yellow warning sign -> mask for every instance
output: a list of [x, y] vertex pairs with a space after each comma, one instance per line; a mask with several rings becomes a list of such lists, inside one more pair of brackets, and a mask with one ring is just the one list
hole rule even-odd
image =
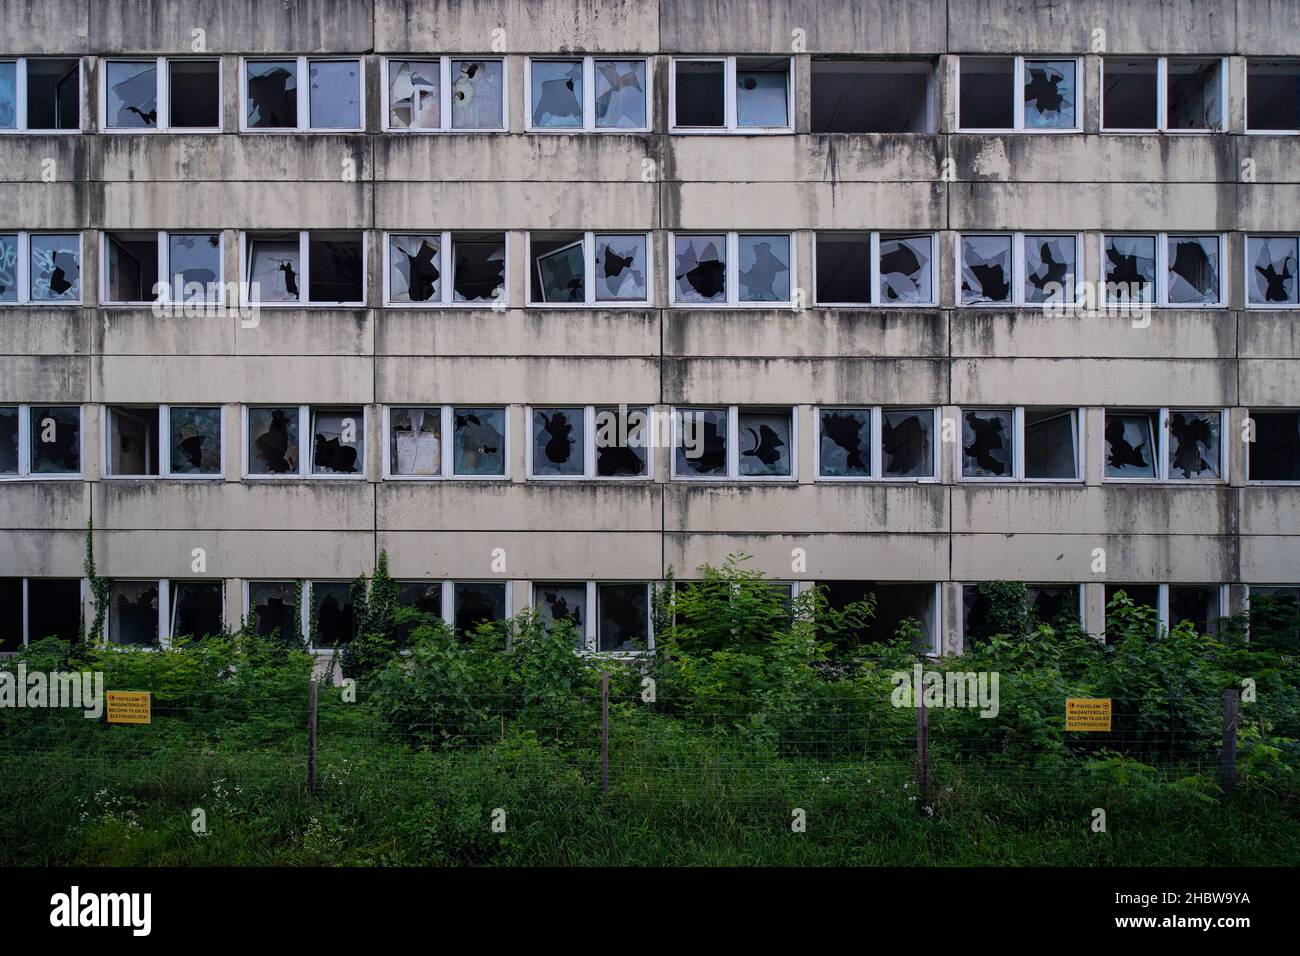
[[1066, 702], [1066, 731], [1103, 731], [1107, 732], [1111, 730], [1112, 702], [1111, 698], [1068, 698]]
[[108, 691], [106, 695], [107, 701], [107, 723], [151, 724], [151, 692], [125, 691]]

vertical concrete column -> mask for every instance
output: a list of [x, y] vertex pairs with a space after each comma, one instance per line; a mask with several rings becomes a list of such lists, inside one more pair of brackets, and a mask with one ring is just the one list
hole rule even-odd
[[234, 54], [221, 57], [221, 82], [222, 96], [221, 111], [223, 132], [228, 135], [239, 133], [241, 112], [243, 108], [241, 87], [240, 58]]
[[961, 426], [960, 409], [954, 405], [945, 405], [940, 407], [940, 417], [938, 441], [939, 462], [938, 475], [940, 482], [954, 487], [957, 483], [957, 448], [960, 443], [962, 430]]
[[[815, 301], [815, 280], [814, 259], [815, 233], [811, 230], [796, 230], [794, 234], [795, 284], [793, 289], [802, 290], [802, 301], [805, 308], [811, 307]], [[671, 271], [671, 260], [667, 260], [668, 265], [665, 271]], [[801, 318], [807, 318], [806, 313], [801, 313]], [[798, 296], [798, 291], [792, 293]]]
[[527, 56], [514, 54], [505, 56], [507, 75], [507, 128], [511, 134], [524, 133], [528, 105], [525, 101], [525, 73]]
[[[1227, 468], [1229, 485], [1236, 487], [1243, 486], [1247, 483], [1248, 471], [1249, 442], [1245, 440], [1248, 434], [1246, 425], [1250, 411], [1243, 407], [1234, 407], [1227, 410], [1227, 421], [1226, 432], [1223, 437], [1224, 446], [1227, 452]], [[1234, 512], [1238, 511], [1239, 498], [1228, 503]]]
[[[937, 243], [938, 275], [939, 286], [938, 295], [938, 304], [941, 309], [954, 309], [957, 305], [956, 297], [957, 277], [957, 233], [947, 229], [938, 231]], [[952, 316], [953, 321], [958, 321], [958, 317]]]
[[508, 307], [514, 309], [526, 308], [527, 302], [527, 294], [526, 275], [527, 271], [526, 232], [522, 230], [510, 230], [505, 233], [505, 240], [507, 248], [507, 261], [506, 290]]
[[947, 54], [939, 56], [936, 72], [938, 88], [935, 98], [936, 133], [947, 133], [955, 131], [958, 127], [958, 99], [956, 94], [959, 74], [959, 56], [952, 54]]
[[1076, 109], [1081, 110], [1081, 126], [1084, 134], [1094, 134], [1100, 131], [1102, 90], [1101, 81], [1101, 55], [1090, 54], [1083, 57], [1081, 61], [1083, 74], [1078, 85], [1081, 95], [1076, 102]]
[[1106, 449], [1105, 440], [1105, 409], [1100, 407], [1088, 407], [1083, 410], [1083, 476], [1085, 484], [1091, 486], [1100, 486], [1104, 482]]
[[528, 440], [528, 425], [526, 421], [526, 407], [517, 403], [506, 406], [508, 442], [508, 453], [507, 472], [511, 483], [523, 484], [527, 480], [525, 447]]
[[795, 418], [797, 434], [796, 464], [798, 484], [809, 485], [814, 483], [816, 477], [815, 458], [816, 426], [812, 405], [795, 405], [793, 411]]
[[[87, 482], [96, 482], [101, 481], [104, 443], [102, 439], [104, 425], [105, 407], [97, 401], [91, 405], [83, 403], [82, 408], [81, 464], [83, 480]], [[86, 396], [86, 402], [90, 402], [90, 397]], [[37, 429], [33, 428], [33, 436]]]
[[963, 585], [959, 582], [947, 581], [940, 584], [941, 618], [940, 653], [947, 655], [952, 654], [959, 654], [964, 651], [963, 634]]
[[1246, 68], [1247, 58], [1243, 56], [1231, 56], [1226, 58], [1227, 72], [1227, 102], [1226, 107], [1227, 113], [1225, 131], [1233, 133], [1245, 132], [1246, 126]]
[[224, 619], [228, 628], [234, 630], [239, 627], [244, 613], [243, 602], [243, 591], [242, 578], [225, 578], [224, 582], [223, 607]]
[[531, 608], [530, 602], [531, 598], [528, 580], [513, 579], [508, 589], [510, 601], [509, 614], [513, 617]]
[[242, 480], [243, 470], [243, 454], [245, 438], [243, 434], [242, 413], [240, 405], [232, 403], [222, 406], [222, 416], [224, 461], [223, 470], [225, 482], [238, 482]]
[[1100, 641], [1104, 638], [1105, 596], [1105, 584], [1100, 582], [1084, 583], [1084, 599], [1083, 614], [1085, 631]]
[[811, 130], [811, 55], [804, 54], [793, 56], [793, 83], [792, 87], [794, 107], [793, 126], [796, 134], [808, 134]]

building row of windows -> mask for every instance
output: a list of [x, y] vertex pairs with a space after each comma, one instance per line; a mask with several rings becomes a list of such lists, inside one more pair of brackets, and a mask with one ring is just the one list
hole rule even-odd
[[[397, 580], [397, 604], [446, 623], [457, 635], [466, 636], [482, 624], [501, 623], [512, 615], [514, 587], [526, 586], [525, 604], [548, 626], [563, 620], [574, 626], [576, 650], [618, 655], [654, 650], [653, 592], [658, 581], [508, 580]], [[117, 645], [156, 646], [182, 637], [201, 638], [233, 625], [226, 618], [226, 582], [220, 579], [115, 579], [109, 582], [104, 636]], [[281, 579], [239, 581], [241, 618], [258, 634], [299, 640], [316, 651], [344, 645], [357, 632], [351, 581]], [[0, 652], [11, 652], [45, 636], [77, 640], [85, 591], [81, 578], [0, 578]], [[820, 582], [833, 609], [871, 598], [877, 611], [859, 638], [865, 642], [889, 640], [908, 620], [916, 626], [915, 649], [929, 654], [941, 651], [942, 584], [931, 582], [891, 582], [837, 580]], [[1169, 629], [1187, 622], [1200, 634], [1215, 634], [1229, 609], [1227, 584], [1107, 583], [1105, 589], [1106, 606], [1122, 591], [1135, 605], [1151, 607], [1161, 627]], [[1032, 624], [1083, 625], [1084, 585], [1075, 583], [1027, 584], [1027, 616]], [[956, 629], [969, 649], [998, 626], [988, 618], [989, 605], [978, 584], [964, 584]], [[1294, 616], [1300, 608], [1300, 586], [1250, 585], [1249, 599], [1260, 605], [1262, 598]], [[787, 602], [793, 602], [800, 584], [773, 580], [770, 584]], [[691, 580], [678, 580], [674, 588], [692, 587]]]
[[[226, 437], [221, 405], [103, 405], [101, 474], [107, 478], [224, 479], [227, 453], [239, 454], [244, 479], [366, 479], [366, 443], [373, 427], [379, 429], [384, 480], [509, 479], [511, 459], [510, 406], [385, 406], [241, 405], [242, 442]], [[656, 448], [669, 448], [669, 477], [674, 480], [797, 481], [800, 417], [792, 406], [681, 406], [523, 406], [525, 477], [537, 480], [653, 480]], [[949, 420], [935, 407], [825, 406], [811, 408], [813, 476], [826, 481], [938, 481], [941, 447], [952, 444], [957, 477], [973, 481], [1083, 482], [1084, 475], [1083, 409], [1072, 407], [965, 407]], [[1107, 408], [1104, 415], [1104, 478], [1117, 481], [1222, 482], [1228, 480], [1228, 417], [1226, 409]], [[0, 405], [0, 478], [81, 478], [84, 446], [80, 405]], [[1300, 410], [1251, 409], [1242, 429], [1248, 482], [1300, 482]]]
[[[528, 56], [524, 60], [525, 129], [540, 132], [644, 132], [652, 130], [652, 59], [644, 56]], [[668, 129], [676, 133], [791, 133], [795, 108], [793, 57], [731, 55], [674, 57], [670, 60]], [[381, 58], [382, 129], [392, 132], [500, 132], [509, 128], [507, 61], [504, 57], [448, 56]], [[1228, 66], [1223, 57], [1107, 56], [1100, 61], [1101, 129], [1119, 132], [1216, 132], [1225, 129]], [[936, 59], [812, 57], [809, 74], [812, 133], [926, 133], [935, 131]], [[241, 57], [239, 69], [240, 131], [359, 131], [366, 129], [364, 59], [359, 56]], [[959, 131], [1081, 132], [1082, 57], [964, 56], [959, 57], [956, 96]], [[220, 59], [213, 57], [111, 58], [100, 60], [99, 128], [109, 131], [221, 132], [223, 85]], [[0, 131], [77, 131], [80, 127], [82, 61], [72, 58], [0, 58]], [[1246, 132], [1300, 133], [1300, 61], [1251, 59], [1244, 64]]]
[[[1094, 292], [1080, 275], [1084, 233], [983, 231], [954, 234], [955, 300], [961, 307], [1070, 307], [1099, 304], [1183, 308], [1223, 307], [1226, 303], [1225, 235], [1217, 233], [1100, 233], [1101, 275]], [[533, 231], [525, 234], [526, 298], [529, 307], [650, 307], [653, 303], [654, 232]], [[807, 300], [799, 285], [794, 232], [668, 232], [673, 261], [668, 303], [674, 307], [801, 307]], [[369, 232], [316, 230], [239, 232], [240, 281], [237, 296], [241, 305], [365, 306]], [[387, 307], [505, 307], [510, 258], [506, 232], [383, 232], [382, 237], [383, 304]], [[818, 231], [813, 234], [812, 305], [831, 307], [936, 306], [939, 300], [936, 233]], [[142, 305], [159, 301], [221, 303], [236, 299], [224, 282], [224, 239], [221, 231], [134, 231], [99, 233], [100, 302], [107, 305]], [[0, 304], [79, 304], [82, 300], [83, 236], [78, 232], [0, 232]], [[1246, 234], [1242, 276], [1249, 308], [1300, 307], [1300, 235]]]

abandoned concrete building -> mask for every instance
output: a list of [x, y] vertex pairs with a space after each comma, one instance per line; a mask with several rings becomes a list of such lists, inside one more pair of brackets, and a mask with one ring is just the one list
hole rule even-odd
[[1075, 615], [1098, 636], [1115, 591], [1205, 628], [1261, 593], [1300, 597], [1300, 5], [1288, 0], [1079, 0], [1068, 4], [982, 0], [260, 0], [0, 2], [0, 651], [52, 634], [72, 636], [90, 600], [82, 566], [90, 518], [99, 575], [110, 579], [107, 639], [142, 644], [249, 622], [262, 631], [313, 624], [312, 646], [332, 647], [351, 633], [348, 582], [386, 553], [405, 600], [462, 627], [529, 609], [578, 621], [588, 649], [621, 653], [651, 643], [650, 587], [740, 552], [782, 587], [826, 585], [834, 602], [875, 593], [880, 611], [867, 640], [917, 619], [926, 650], [959, 652], [980, 606], [979, 581], [1024, 580], [1037, 616]]

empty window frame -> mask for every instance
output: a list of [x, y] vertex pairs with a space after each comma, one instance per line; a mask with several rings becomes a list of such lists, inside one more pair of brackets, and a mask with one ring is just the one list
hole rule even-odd
[[29, 578], [0, 578], [0, 653], [14, 652], [31, 643], [46, 638], [53, 637], [72, 643], [80, 639], [83, 594], [81, 578]]
[[578, 130], [620, 132], [644, 132], [650, 129], [649, 111], [650, 67], [646, 58], [614, 58], [586, 56], [566, 58], [528, 58], [525, 79], [526, 129], [530, 131], [558, 132]]
[[108, 642], [121, 645], [159, 646], [164, 630], [166, 616], [160, 609], [167, 606], [166, 600], [159, 600], [163, 581], [153, 580], [112, 580], [108, 586], [108, 604], [105, 617], [105, 632]]
[[1300, 133], [1300, 60], [1261, 60], [1249, 59], [1246, 64], [1246, 91], [1245, 108], [1247, 133], [1288, 134]]
[[787, 57], [728, 57], [673, 58], [670, 80], [670, 127], [674, 133], [734, 132], [751, 133], [792, 133], [793, 100], [791, 59]]
[[241, 131], [261, 132], [312, 131], [348, 131], [359, 132], [364, 130], [363, 64], [360, 58], [302, 57], [245, 58], [241, 63]]
[[1030, 306], [1075, 302], [1079, 251], [1082, 247], [1082, 235], [1075, 233], [1016, 233], [962, 233], [958, 235], [957, 301], [962, 306]]
[[80, 60], [71, 58], [0, 58], [0, 133], [29, 131], [45, 133], [80, 131], [81, 95], [81, 73]]
[[1248, 585], [1247, 608], [1249, 613], [1250, 641], [1265, 646], [1279, 646], [1293, 650], [1300, 647], [1300, 585], [1257, 585]]
[[1246, 236], [1246, 258], [1244, 271], [1246, 302], [1250, 309], [1293, 308], [1300, 304], [1300, 280], [1296, 279], [1300, 271], [1300, 239], [1295, 235], [1253, 235]]
[[101, 233], [101, 302], [106, 305], [151, 303], [161, 297], [163, 301], [220, 303], [224, 296], [222, 234], [216, 231], [200, 232], [131, 231]]
[[[1059, 629], [1073, 625], [1083, 626], [1083, 584], [1043, 584], [1026, 584], [1026, 622], [1031, 631], [1043, 624]], [[962, 620], [961, 629], [964, 650], [970, 650], [1007, 630], [1005, 624], [993, 618], [991, 602], [980, 583], [962, 584]], [[1025, 635], [1007, 635], [1016, 638]]]
[[507, 237], [501, 232], [445, 232], [387, 233], [384, 244], [385, 305], [400, 307], [464, 307], [504, 305], [506, 301], [506, 275], [508, 271]]
[[937, 409], [931, 408], [900, 408], [873, 406], [856, 407], [819, 407], [811, 410], [816, 428], [814, 446], [816, 476], [820, 480], [934, 480], [938, 473], [936, 430]]
[[792, 480], [795, 476], [795, 450], [797, 446], [797, 420], [789, 407], [721, 407], [681, 407], [672, 409], [672, 477], [678, 479], [751, 480]]
[[[1148, 607], [1157, 613], [1160, 628], [1166, 632], [1185, 622], [1190, 623], [1197, 634], [1213, 635], [1218, 632], [1222, 618], [1226, 617], [1228, 605], [1227, 585], [1214, 584], [1134, 584], [1108, 583], [1105, 587], [1105, 602], [1108, 609], [1114, 597], [1123, 592], [1134, 605]], [[1107, 643], [1114, 643], [1117, 636], [1106, 630]]]
[[928, 60], [813, 58], [811, 62], [811, 133], [928, 133], [934, 130], [933, 107], [934, 61]]
[[1253, 426], [1251, 439], [1247, 444], [1248, 466], [1248, 480], [1254, 482], [1300, 482], [1300, 410], [1250, 409], [1249, 414]]
[[[384, 475], [386, 479], [506, 478], [509, 455], [507, 408], [499, 406], [402, 405], [386, 407], [384, 411], [385, 442]], [[452, 440], [452, 449], [446, 449], [446, 440]]]
[[1078, 97], [1080, 69], [1079, 60], [1072, 58], [1050, 58], [961, 56], [958, 81], [959, 130], [970, 131], [1079, 132], [1082, 128]]
[[80, 305], [82, 297], [81, 265], [82, 261], [82, 238], [80, 233], [39, 233], [19, 231], [15, 232], [0, 232], [0, 304], [65, 305]]
[[[362, 406], [254, 406], [244, 406], [245, 457], [243, 475], [247, 478], [364, 478], [366, 413]], [[311, 443], [303, 448], [305, 435]]]
[[1226, 70], [1222, 58], [1154, 57], [1104, 57], [1101, 63], [1102, 77], [1101, 129], [1112, 132], [1220, 132], [1224, 127], [1226, 88]]
[[1152, 233], [1148, 234], [1105, 234], [1101, 236], [1103, 281], [1101, 293], [1107, 303], [1141, 302], [1163, 307], [1183, 308], [1218, 307], [1223, 305], [1222, 256], [1223, 241], [1219, 234], [1193, 234]]
[[76, 479], [81, 477], [82, 444], [81, 424], [82, 412], [80, 405], [0, 405], [0, 479], [29, 478], [53, 478]]
[[[447, 615], [456, 635], [463, 638], [469, 636], [484, 624], [501, 625], [509, 619], [511, 590], [509, 581], [454, 581], [449, 583], [450, 602], [444, 600], [443, 605], [448, 608]], [[444, 591], [444, 598], [448, 597], [448, 591]]]
[[718, 232], [714, 233], [670, 233], [669, 240], [673, 253], [673, 275], [669, 284], [671, 305], [681, 307], [774, 307], [793, 304], [792, 291], [797, 285], [795, 277], [795, 247], [792, 232]]
[[653, 584], [646, 582], [571, 581], [567, 582], [531, 582], [532, 606], [541, 621], [548, 628], [558, 621], [566, 621], [574, 628], [576, 650], [594, 653], [625, 655], [652, 651], [654, 646], [651, 613]]
[[813, 267], [816, 304], [830, 306], [925, 306], [937, 303], [937, 270], [934, 263], [935, 235], [930, 233], [899, 233], [826, 231], [815, 233]]
[[240, 232], [240, 247], [243, 280], [241, 291], [245, 304], [274, 305], [364, 305], [367, 280], [366, 234], [361, 231]]
[[643, 479], [652, 477], [652, 449], [660, 420], [658, 412], [651, 406], [615, 406], [530, 407], [526, 411], [530, 438], [525, 451], [528, 477], [538, 479], [580, 479], [584, 478]]
[[304, 621], [305, 594], [300, 595], [300, 588], [305, 592], [305, 584], [292, 580], [272, 580], [268, 581], [246, 580], [243, 584], [243, 602], [244, 618], [258, 636], [276, 638], [287, 643], [306, 643], [303, 639], [306, 629]]
[[650, 235], [644, 232], [529, 232], [527, 239], [529, 305], [592, 307], [596, 305], [625, 306], [649, 305], [651, 294], [650, 266], [651, 248]]
[[1016, 407], [1001, 408], [965, 408], [961, 410], [962, 437], [958, 451], [958, 474], [962, 480], [1027, 481], [1082, 481], [1081, 450], [1081, 413], [1076, 407]]
[[1226, 453], [1221, 439], [1224, 427], [1224, 411], [1215, 409], [1194, 410], [1162, 408], [1158, 409], [1107, 409], [1105, 415], [1105, 477], [1112, 480], [1223, 481], [1227, 476]]
[[222, 408], [218, 406], [182, 406], [178, 405], [136, 406], [108, 405], [102, 415], [104, 458], [104, 476], [109, 477], [144, 477], [223, 478], [222, 436]]
[[507, 86], [505, 61], [501, 58], [481, 58], [454, 56], [432, 57], [388, 58], [384, 62], [382, 89], [384, 130], [396, 132], [492, 132], [506, 130]]
[[153, 59], [106, 59], [101, 63], [100, 129], [110, 132], [153, 132], [171, 130], [191, 132], [219, 132], [221, 128], [222, 85], [220, 59], [160, 58]]
[[306, 583], [308, 615], [307, 628], [309, 646], [314, 649], [330, 649], [343, 646], [355, 636], [357, 624], [352, 593], [353, 582], [312, 580]]
[[818, 582], [832, 608], [838, 610], [874, 595], [875, 613], [857, 638], [863, 643], [879, 643], [892, 640], [904, 624], [916, 628], [912, 648], [918, 653], [937, 654], [940, 648], [941, 622], [941, 607], [938, 584], [927, 582], [897, 582], [846, 580], [827, 580]]

